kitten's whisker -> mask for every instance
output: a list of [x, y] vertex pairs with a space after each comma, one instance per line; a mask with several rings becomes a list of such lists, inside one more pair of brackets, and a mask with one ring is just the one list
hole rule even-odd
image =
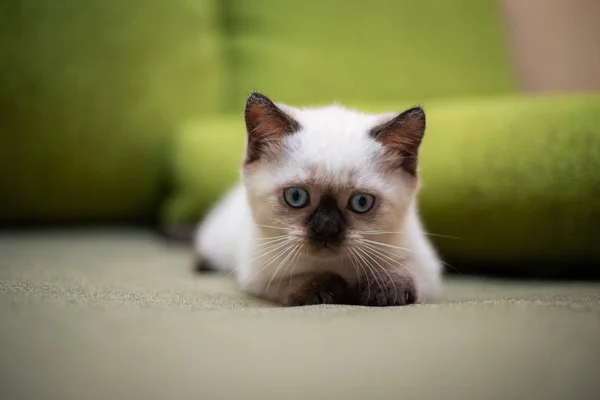
[[[457, 273], [462, 274], [462, 272], [457, 269], [457, 268], [446, 262], [438, 258], [437, 259], [438, 261], [443, 264], [451, 268], [457, 272]], [[402, 257], [402, 256], [396, 253], [386, 250], [382, 248], [378, 248], [378, 250], [391, 255], [398, 257]], [[409, 249], [405, 249], [415, 254], [419, 254], [419, 253]], [[373, 245], [375, 243], [369, 243], [369, 244]], [[385, 244], [379, 243], [383, 246]], [[366, 244], [368, 244], [367, 243], [363, 243]]]
[[282, 230], [287, 231], [292, 231], [295, 229], [289, 228], [280, 227], [269, 225], [256, 224], [256, 226], [266, 228]]
[[[368, 268], [370, 275], [380, 288], [382, 287], [381, 284], [381, 275], [377, 271], [362, 254], [365, 251], [359, 246], [360, 247], [356, 247], [356, 255], [360, 257], [363, 261], [363, 265], [365, 266], [365, 272], [367, 268]], [[377, 274], [373, 273], [377, 272]]]
[[[369, 264], [368, 260], [363, 256], [364, 250], [361, 249], [361, 247], [355, 247], [356, 253], [359, 257], [363, 260], [364, 264], [369, 270], [379, 287], [383, 293], [384, 289], [381, 283], [381, 276], [377, 270]], [[377, 276], [376, 277], [375, 272], [377, 272]]]
[[268, 292], [271, 284], [281, 267], [286, 265], [286, 262], [289, 258], [292, 255], [299, 245], [300, 244], [295, 244], [294, 247], [291, 247], [287, 249], [289, 250], [287, 254], [279, 264], [275, 270], [271, 275], [271, 277], [268, 282], [266, 289], [266, 292]]
[[356, 252], [352, 247], [348, 247], [351, 256], [351, 260], [355, 261], [357, 266], [360, 267], [361, 275], [362, 276], [358, 278], [358, 282], [361, 282], [363, 275], [366, 280], [367, 290], [367, 298], [370, 298], [370, 282], [368, 273], [366, 271], [360, 263], [357, 256], [356, 257]]
[[282, 234], [284, 235], [275, 236], [259, 237], [255, 239], [258, 241], [268, 241], [272, 239], [276, 239], [285, 237], [289, 237], [291, 235], [287, 234]]
[[297, 256], [300, 252], [304, 245], [304, 243], [300, 243], [296, 245], [296, 246], [293, 250], [293, 254], [291, 258], [286, 265], [279, 278], [279, 279], [276, 292], [278, 293], [280, 289], [281, 283], [283, 279], [286, 275], [291, 266], [292, 268], [291, 274], [292, 272], [293, 274], [293, 269], [292, 264], [295, 268], [297, 261]]
[[448, 263], [438, 259], [438, 261], [442, 263], [442, 264], [451, 268], [455, 271], [460, 274], [462, 274], [462, 272], [460, 271], [455, 267]]
[[[370, 258], [379, 268], [385, 272], [393, 286], [394, 286], [394, 295], [395, 293], [394, 303], [396, 303], [398, 299], [397, 297], [398, 295], [398, 289], [394, 280], [390, 273], [387, 270], [384, 266], [382, 266], [374, 257], [376, 256], [371, 253], [373, 250], [366, 247], [363, 247], [364, 254]], [[381, 261], [385, 263], [385, 261], [380, 257], [376, 257]]]
[[[400, 266], [404, 268], [413, 278], [413, 279], [417, 279], [417, 278], [414, 272], [406, 265], [400, 262], [397, 262]], [[395, 298], [395, 302], [397, 299], [397, 287], [395, 281], [394, 282], [391, 276], [390, 277], [394, 285], [394, 290], [396, 291]], [[382, 260], [381, 255], [374, 254], [372, 255], [378, 258], [378, 259]]]
[[360, 242], [373, 244], [376, 245], [382, 246], [404, 251], [414, 252], [413, 250], [405, 247], [397, 246], [372, 240], [362, 238], [364, 239], [358, 239]]
[[258, 271], [250, 278], [250, 281], [254, 279], [257, 276], [280, 257], [284, 254], [289, 250], [289, 247], [285, 247], [290, 243], [287, 242], [282, 245], [273, 251], [280, 249], [276, 254], [276, 255], [269, 259], [269, 261]]
[[437, 237], [444, 238], [459, 240], [462, 240], [462, 238], [460, 237], [450, 235], [446, 235], [433, 233], [422, 231], [425, 235]]
[[272, 245], [276, 243], [279, 243], [287, 239], [291, 239], [294, 238], [290, 235], [285, 235], [282, 237], [278, 237], [277, 239], [269, 240], [271, 241], [266, 241], [255, 246], [253, 247], [256, 249], [266, 246]]
[[355, 232], [358, 233], [362, 235], [374, 235], [393, 234], [399, 234], [404, 233], [401, 231], [359, 231]]
[[[344, 268], [349, 264], [349, 260], [347, 248], [342, 248], [341, 254], [342, 258], [342, 264], [344, 267]], [[356, 267], [353, 266], [355, 270], [357, 277], [356, 277], [358, 285], [360, 285], [359, 281], [358, 276], [358, 271], [356, 271]], [[360, 286], [359, 287], [359, 292], [360, 290]]]
[[[381, 255], [379, 256], [384, 256], [389, 260], [393, 262], [398, 264], [404, 268], [416, 279], [416, 275], [415, 274], [408, 266], [401, 262], [405, 259], [399, 254], [383, 249], [378, 249], [373, 246], [372, 245], [371, 249], [379, 254]], [[387, 254], [386, 253], [392, 256], [401, 258], [399, 260], [395, 260], [383, 254]], [[369, 246], [369, 244], [365, 243], [364, 246]]]
[[[267, 245], [261, 248], [262, 247], [255, 247], [254, 250], [258, 254], [262, 255], [265, 254], [270, 254], [267, 252], [276, 248], [281, 245], [285, 244], [287, 242], [291, 242], [295, 239], [291, 238], [287, 238], [289, 239], [278, 241], [274, 243], [270, 243]], [[258, 255], [256, 259], [261, 258]], [[255, 260], [250, 260], [253, 261]]]
[[307, 251], [303, 252], [305, 244], [306, 243], [302, 242], [302, 245], [299, 251], [298, 252], [298, 256], [295, 261], [294, 266], [293, 266], [290, 274], [289, 284], [291, 287], [295, 269], [296, 268], [299, 261], [302, 257]]
[[[417, 277], [413, 271], [405, 264], [401, 263], [403, 262], [393, 260], [382, 253], [380, 253], [376, 250], [372, 248], [370, 250], [374, 252], [373, 256], [383, 261], [383, 257], [393, 262], [398, 264], [408, 272], [413, 278], [413, 279], [417, 279]], [[398, 290], [396, 286], [396, 282], [394, 282], [394, 290]]]
[[[403, 231], [381, 231], [373, 230], [371, 231], [359, 231], [355, 232], [358, 233], [362, 235], [369, 235], [390, 234], [400, 234], [405, 232]], [[447, 235], [432, 233], [424, 231], [421, 232], [425, 234], [425, 235], [438, 237], [452, 239], [461, 240], [461, 238], [456, 236]]]
[[348, 248], [344, 248], [342, 252], [342, 262], [345, 266], [349, 260], [352, 265], [355, 271], [356, 275], [357, 284], [359, 292], [360, 292], [361, 288], [361, 284], [360, 279], [358, 268], [356, 266], [353, 262], [350, 254], [349, 253]]
[[[374, 251], [381, 252], [381, 255], [385, 253], [399, 258], [401, 259], [405, 258], [403, 256], [397, 253], [383, 249], [378, 248], [373, 245], [369, 243], [362, 243], [362, 245], [373, 250]], [[396, 260], [389, 257], [388, 256], [388, 260], [394, 263], [396, 263], [400, 261], [401, 260]]]
[[272, 247], [269, 247], [266, 252], [264, 252], [257, 256], [253, 258], [249, 261], [250, 263], [259, 259], [285, 246], [295, 240], [291, 238], [282, 242], [278, 242], [278, 243], [272, 245]]
[[290, 235], [285, 235], [285, 237], [281, 237], [279, 238], [266, 241], [259, 243], [254, 246], [256, 248], [260, 247], [267, 246], [274, 243], [280, 242], [283, 240], [287, 239], [291, 239], [293, 237]]

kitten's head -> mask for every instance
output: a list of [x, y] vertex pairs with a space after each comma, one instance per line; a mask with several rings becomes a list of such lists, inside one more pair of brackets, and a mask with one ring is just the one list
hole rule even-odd
[[252, 93], [247, 100], [245, 114], [247, 133], [246, 153], [242, 173], [251, 209], [257, 225], [266, 237], [289, 235], [314, 257], [328, 257], [339, 255], [344, 248], [352, 246], [375, 232], [384, 233], [398, 230], [418, 189], [417, 164], [418, 151], [425, 128], [425, 114], [421, 108], [416, 107], [399, 114], [367, 115], [335, 106], [311, 109], [298, 109], [283, 105], [277, 105], [260, 93]]

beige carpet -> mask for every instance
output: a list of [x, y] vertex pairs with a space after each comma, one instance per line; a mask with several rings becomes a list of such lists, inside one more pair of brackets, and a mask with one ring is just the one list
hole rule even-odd
[[382, 309], [325, 305], [284, 310], [240, 295], [231, 277], [194, 275], [190, 272], [188, 250], [168, 244], [148, 232], [129, 230], [0, 233], [0, 399], [344, 399], [455, 398], [600, 399], [600, 283], [503, 282], [461, 277], [449, 280], [447, 299], [443, 304]]

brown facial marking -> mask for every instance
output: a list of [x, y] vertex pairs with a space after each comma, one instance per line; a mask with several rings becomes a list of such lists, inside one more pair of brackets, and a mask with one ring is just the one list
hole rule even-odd
[[383, 144], [386, 148], [386, 153], [384, 162], [392, 168], [401, 168], [412, 175], [416, 175], [418, 160], [418, 151], [425, 131], [426, 121], [424, 110], [420, 107], [414, 107], [400, 114], [391, 120], [371, 129], [369, 133], [371, 137]]
[[300, 280], [301, 283], [289, 294], [285, 302], [288, 306], [299, 306], [319, 304], [352, 304], [353, 302], [349, 286], [345, 280], [340, 276], [331, 272], [311, 272], [294, 276], [293, 279]]
[[339, 246], [344, 240], [346, 235], [347, 225], [346, 219], [341, 211], [338, 207], [336, 198], [328, 194], [322, 196], [319, 203], [314, 211], [308, 217], [306, 221], [308, 236], [310, 240], [314, 245], [321, 246]]
[[[301, 234], [306, 242], [308, 252], [319, 257], [329, 257], [340, 252], [350, 239], [357, 237], [354, 231], [385, 230], [395, 230], [394, 224], [396, 220], [394, 212], [397, 198], [393, 199], [386, 204], [385, 195], [379, 191], [368, 188], [352, 188], [344, 187], [334, 189], [329, 185], [320, 186], [309, 179], [304, 181], [291, 181], [275, 188], [263, 196], [254, 199], [253, 203], [262, 205], [258, 208], [258, 218], [261, 223], [279, 226], [292, 226], [297, 228], [297, 234]], [[299, 208], [293, 208], [285, 203], [283, 192], [286, 187], [298, 187], [306, 189], [310, 196], [310, 203], [307, 207]], [[348, 204], [351, 197], [358, 193], [369, 193], [375, 197], [375, 203], [370, 211], [362, 214], [356, 213], [348, 209]], [[323, 233], [330, 235], [326, 240], [319, 240], [322, 235], [322, 228], [333, 228], [336, 224], [341, 229]], [[269, 205], [268, 212], [264, 213], [267, 204]], [[388, 216], [393, 218], [391, 221]]]
[[360, 289], [358, 295], [358, 304], [368, 306], [382, 307], [387, 306], [400, 306], [414, 304], [417, 298], [417, 292], [413, 277], [390, 272], [392, 279], [381, 279], [377, 282], [372, 276], [368, 279], [363, 279], [358, 286]]
[[281, 138], [287, 135], [292, 134], [300, 130], [300, 124], [274, 104], [268, 97], [256, 92], [252, 92], [247, 99], [245, 110], [245, 119], [247, 134], [247, 145], [245, 163], [248, 164], [253, 162], [265, 155], [276, 156], [280, 153]]

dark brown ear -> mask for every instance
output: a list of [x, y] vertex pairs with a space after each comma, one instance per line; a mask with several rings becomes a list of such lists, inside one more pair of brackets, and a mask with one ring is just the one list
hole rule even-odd
[[371, 137], [383, 144], [389, 152], [391, 167], [399, 167], [403, 169], [411, 175], [416, 175], [417, 171], [418, 157], [418, 150], [425, 132], [426, 123], [425, 112], [421, 107], [415, 107], [405, 111], [388, 121], [371, 129], [369, 133]]
[[245, 108], [245, 118], [247, 134], [246, 164], [254, 162], [263, 156], [277, 156], [281, 141], [284, 136], [292, 134], [300, 130], [300, 124], [274, 104], [268, 97], [256, 92], [252, 92], [248, 97]]

